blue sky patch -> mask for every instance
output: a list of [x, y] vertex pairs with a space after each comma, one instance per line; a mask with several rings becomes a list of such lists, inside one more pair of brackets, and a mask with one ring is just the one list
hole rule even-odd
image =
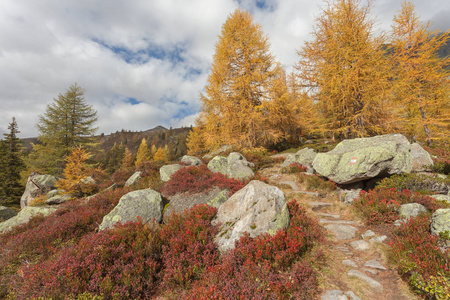
[[142, 101], [140, 101], [135, 98], [130, 97], [126, 99], [125, 98], [125, 102], [128, 103], [132, 105], [136, 105], [142, 103]]

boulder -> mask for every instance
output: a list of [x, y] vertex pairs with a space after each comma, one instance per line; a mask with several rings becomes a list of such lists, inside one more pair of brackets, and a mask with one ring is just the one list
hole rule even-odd
[[346, 204], [350, 204], [354, 201], [359, 198], [359, 195], [362, 190], [360, 189], [356, 189], [358, 190], [345, 190], [344, 203]]
[[0, 206], [0, 222], [6, 221], [7, 220], [17, 215], [17, 213], [13, 210], [9, 208], [4, 206]]
[[417, 143], [413, 143], [411, 146], [412, 166], [412, 172], [417, 172], [428, 171], [433, 164], [434, 164], [432, 159], [429, 153], [425, 150]]
[[142, 179], [140, 171], [137, 171], [125, 182], [125, 186], [130, 186], [134, 185]]
[[129, 193], [122, 196], [117, 205], [111, 212], [104, 217], [99, 229], [102, 230], [112, 227], [119, 222], [123, 224], [130, 221], [137, 221], [139, 216], [144, 223], [151, 222], [154, 218], [156, 222], [160, 222], [162, 218], [163, 202], [161, 194], [151, 189], [145, 189], [143, 190], [137, 190]]
[[11, 218], [4, 222], [0, 223], [0, 232], [5, 232], [9, 231], [14, 227], [28, 222], [31, 218], [32, 217], [41, 214], [45, 216], [49, 215], [55, 211], [56, 211], [56, 208], [48, 207], [33, 207], [27, 206], [22, 209], [17, 215]]
[[20, 202], [22, 208], [27, 206], [37, 197], [42, 195], [46, 195], [50, 190], [54, 189], [57, 181], [57, 178], [51, 175], [41, 175], [36, 173], [32, 173], [28, 178], [25, 188], [24, 194], [22, 196]]
[[180, 162], [192, 166], [198, 166], [202, 164], [203, 163], [202, 160], [196, 157], [187, 155], [185, 155], [181, 158]]
[[407, 173], [411, 172], [412, 168], [411, 146], [408, 140], [402, 134], [389, 134], [368, 138], [360, 138], [349, 140], [345, 140], [340, 143], [332, 150], [326, 153], [318, 153], [315, 158], [312, 165], [316, 172], [325, 177], [339, 184], [347, 184], [364, 180], [376, 177], [383, 177], [394, 174]]
[[443, 232], [449, 231], [450, 233], [450, 209], [448, 208], [446, 209], [438, 209], [434, 212], [432, 216], [431, 229], [431, 233], [434, 234], [445, 233]]
[[443, 201], [449, 203], [450, 203], [450, 195], [436, 194], [437, 195], [432, 195], [431, 197], [438, 201]]
[[71, 196], [66, 194], [59, 194], [61, 195], [56, 195], [50, 198], [45, 201], [45, 204], [50, 205], [56, 205], [61, 204], [65, 202], [69, 199], [71, 198]]
[[402, 204], [399, 209], [399, 215], [407, 219], [411, 218], [412, 217], [416, 217], [420, 215], [428, 212], [426, 208], [422, 204], [416, 203], [408, 203], [406, 204]]
[[236, 152], [232, 152], [234, 153], [230, 153], [228, 157], [218, 156], [214, 157], [208, 164], [208, 168], [213, 172], [219, 172], [231, 178], [242, 180], [246, 180], [250, 179], [254, 177], [254, 173], [250, 167], [253, 165], [246, 160], [244, 156]]
[[164, 221], [173, 213], [181, 213], [192, 208], [193, 206], [201, 204], [206, 204], [217, 208], [228, 199], [229, 190], [222, 190], [216, 187], [205, 193], [198, 193], [190, 195], [185, 193], [178, 194], [168, 197], [169, 203], [164, 210], [164, 215], [163, 217]]
[[264, 233], [275, 234], [277, 230], [282, 229], [287, 227], [289, 223], [289, 213], [285, 197], [282, 191], [278, 188], [256, 180], [253, 180], [245, 187], [233, 195], [219, 207], [217, 214], [212, 223], [215, 224], [220, 224], [220, 229], [215, 239], [220, 250], [223, 251], [234, 248], [235, 243], [246, 231], [250, 237], [254, 237]]
[[161, 167], [160, 170], [160, 180], [166, 182], [170, 180], [170, 177], [183, 167], [182, 165], [178, 164], [172, 164], [170, 165], [166, 165]]
[[298, 163], [308, 168], [308, 172], [312, 172], [312, 164], [317, 154], [313, 149], [309, 148], [304, 148], [293, 154], [288, 155], [282, 165], [282, 167], [287, 167], [291, 164], [294, 163]]

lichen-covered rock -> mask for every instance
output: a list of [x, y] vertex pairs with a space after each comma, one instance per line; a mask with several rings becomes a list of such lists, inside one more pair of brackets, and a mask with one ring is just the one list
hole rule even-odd
[[9, 208], [4, 206], [0, 206], [0, 222], [6, 221], [7, 220], [17, 215], [17, 213], [13, 210]]
[[173, 213], [181, 213], [192, 208], [193, 206], [201, 204], [206, 204], [213, 207], [217, 208], [228, 199], [229, 190], [222, 190], [216, 187], [205, 193], [198, 193], [190, 195], [185, 193], [182, 193], [171, 196], [168, 197], [169, 203], [164, 210], [164, 214], [163, 218], [165, 222], [169, 216]]
[[234, 153], [230, 153], [228, 157], [218, 156], [214, 157], [208, 164], [208, 168], [213, 172], [219, 172], [229, 177], [240, 180], [246, 180], [250, 179], [254, 177], [254, 173], [250, 167], [252, 164], [247, 161], [244, 156], [236, 152], [232, 152]]
[[167, 182], [171, 179], [169, 178], [184, 166], [177, 164], [172, 164], [170, 165], [166, 165], [161, 167], [160, 170], [160, 177], [161, 181]]
[[185, 164], [187, 164], [191, 166], [198, 166], [202, 164], [203, 163], [202, 160], [196, 157], [187, 155], [184, 155], [181, 159], [180, 161]]
[[427, 213], [427, 209], [422, 204], [416, 203], [408, 203], [406, 204], [402, 204], [399, 209], [399, 215], [408, 219], [412, 217], [416, 217], [420, 215], [421, 214]]
[[246, 187], [237, 192], [219, 207], [217, 214], [213, 221], [213, 224], [220, 224], [220, 230], [215, 239], [220, 250], [222, 251], [234, 248], [234, 244], [246, 231], [252, 238], [264, 233], [275, 234], [277, 230], [288, 227], [289, 221], [289, 213], [284, 193], [278, 188], [253, 179]]
[[448, 203], [450, 203], [450, 195], [437, 194], [435, 195], [429, 196], [431, 197], [438, 201], [444, 201]]
[[49, 215], [55, 211], [56, 211], [56, 208], [48, 207], [33, 207], [27, 206], [22, 209], [17, 215], [11, 218], [4, 222], [0, 223], [0, 232], [5, 232], [9, 231], [14, 227], [28, 222], [31, 218], [32, 217], [38, 214], [41, 214], [45, 216]]
[[351, 190], [345, 191], [344, 202], [344, 203], [349, 204], [350, 204], [355, 201], [355, 200], [359, 198], [359, 195], [362, 190], [363, 189], [358, 189], [356, 190]]
[[129, 221], [137, 221], [139, 216], [144, 223], [151, 222], [154, 218], [156, 222], [160, 222], [162, 218], [163, 202], [161, 194], [151, 189], [144, 189], [131, 192], [122, 196], [117, 205], [111, 212], [104, 217], [99, 229], [102, 230], [109, 228], [120, 222], [123, 224]]
[[434, 234], [445, 233], [443, 232], [449, 231], [450, 233], [450, 209], [446, 208], [448, 209], [439, 209], [434, 212], [432, 216], [431, 229], [431, 233]]
[[288, 155], [282, 165], [282, 167], [287, 167], [291, 164], [294, 163], [298, 163], [308, 168], [312, 168], [312, 164], [317, 154], [313, 149], [309, 148], [304, 148], [293, 154]]
[[70, 199], [70, 195], [64, 194], [58, 194], [50, 198], [45, 201], [45, 204], [50, 205], [56, 205], [61, 204], [65, 202], [69, 199]]
[[429, 170], [432, 165], [434, 164], [432, 159], [429, 153], [425, 150], [417, 143], [413, 143], [411, 146], [412, 166], [412, 172], [420, 172]]
[[368, 138], [361, 138], [349, 140], [345, 140], [338, 144], [333, 150], [326, 153], [318, 153], [315, 158], [312, 165], [316, 172], [325, 177], [339, 184], [347, 184], [372, 178], [386, 176], [394, 174], [407, 173], [411, 172], [412, 167], [411, 146], [408, 140], [402, 134], [389, 134]]
[[125, 182], [125, 186], [130, 186], [134, 185], [142, 179], [140, 171], [137, 171]]
[[28, 178], [25, 188], [24, 194], [22, 196], [20, 202], [22, 208], [27, 206], [37, 197], [42, 195], [46, 195], [50, 190], [54, 189], [57, 181], [57, 178], [51, 175], [41, 175], [36, 173], [32, 173]]

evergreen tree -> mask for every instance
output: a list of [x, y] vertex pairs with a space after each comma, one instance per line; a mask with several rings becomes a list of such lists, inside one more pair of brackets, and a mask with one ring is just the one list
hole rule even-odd
[[274, 103], [278, 100], [272, 90], [277, 84], [283, 83], [279, 79], [281, 75], [279, 67], [269, 49], [268, 39], [263, 34], [260, 25], [253, 23], [253, 19], [250, 13], [237, 10], [228, 17], [224, 24], [216, 48], [211, 69], [205, 91], [200, 97], [202, 104], [200, 115], [196, 123], [203, 125], [199, 129], [192, 131], [189, 144], [191, 153], [196, 152], [199, 145], [193, 145], [196, 140], [203, 139], [205, 149], [215, 148], [223, 144], [231, 144], [238, 148], [263, 146], [278, 141], [284, 137], [284, 128], [274, 127], [270, 120], [280, 124], [276, 119], [281, 115], [272, 113], [282, 106], [276, 107]]
[[421, 139], [426, 140], [429, 147], [433, 139], [437, 138], [450, 141], [450, 72], [446, 68], [450, 63], [450, 55], [442, 59], [438, 57], [437, 52], [450, 38], [450, 32], [441, 34], [428, 30], [430, 23], [422, 23], [414, 10], [414, 6], [410, 1], [405, 1], [399, 14], [395, 16], [392, 28], [393, 64], [395, 68], [395, 77], [396, 81], [395, 90], [396, 100], [401, 110], [402, 123], [409, 135]]
[[126, 171], [130, 170], [134, 168], [134, 158], [131, 152], [128, 148], [129, 147], [125, 147], [125, 151], [121, 162], [121, 165], [120, 169]]
[[41, 158], [53, 165], [46, 167], [38, 163], [34, 165], [31, 160], [31, 167], [40, 171], [56, 173], [61, 172], [65, 156], [69, 154], [72, 150], [81, 145], [86, 146], [93, 142], [93, 136], [97, 129], [94, 124], [97, 120], [97, 112], [93, 109], [91, 105], [87, 104], [84, 98], [84, 90], [75, 83], [67, 90], [65, 94], [60, 94], [54, 100], [54, 102], [48, 105], [45, 114], [40, 116], [39, 121], [37, 125], [39, 133], [38, 139], [42, 146], [34, 147], [33, 151], [37, 153], [34, 156]]
[[111, 174], [115, 172], [116, 170], [120, 169], [125, 152], [125, 147], [121, 142], [118, 146], [115, 142], [114, 145], [108, 153], [107, 156], [107, 160], [106, 167], [107, 171]]
[[1, 179], [0, 186], [1, 191], [0, 194], [1, 198], [0, 199], [2, 205], [11, 205], [20, 204], [20, 198], [24, 191], [24, 187], [21, 183], [20, 179], [21, 179], [20, 173], [25, 167], [21, 152], [22, 145], [20, 139], [16, 136], [20, 132], [14, 116], [11, 123], [8, 125], [9, 133], [4, 133], [4, 140], [1, 141], [0, 150]]
[[137, 167], [142, 163], [150, 160], [149, 152], [146, 140], [147, 139], [143, 138], [137, 152], [135, 164], [136, 168]]
[[341, 138], [350, 138], [374, 135], [390, 131], [395, 121], [391, 114], [391, 108], [388, 102], [390, 95], [390, 69], [385, 51], [383, 49], [384, 40], [383, 36], [375, 36], [373, 30], [373, 21], [369, 17], [371, 9], [371, 1], [366, 6], [362, 6], [360, 0], [336, 0], [328, 3], [322, 13], [316, 20], [312, 41], [306, 42], [304, 47], [298, 52], [300, 60], [296, 67], [299, 86], [303, 87], [311, 96], [319, 115], [322, 132]]

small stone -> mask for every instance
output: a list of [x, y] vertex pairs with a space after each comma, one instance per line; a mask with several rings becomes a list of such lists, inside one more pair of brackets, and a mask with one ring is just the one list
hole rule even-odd
[[405, 219], [398, 219], [400, 220], [396, 220], [394, 223], [395, 226], [400, 226], [408, 221]]
[[401, 204], [399, 211], [399, 215], [407, 219], [409, 219], [412, 217], [416, 217], [420, 215], [421, 214], [425, 214], [427, 213], [427, 209], [422, 204], [416, 203], [409, 203], [405, 204]]
[[329, 214], [325, 213], [317, 213], [317, 215], [324, 217], [326, 217], [338, 219], [340, 218], [340, 215]]
[[354, 269], [352, 269], [348, 272], [348, 276], [351, 277], [355, 277], [360, 279], [367, 283], [369, 286], [378, 291], [381, 292], [383, 291], [383, 285], [377, 281], [359, 271]]
[[326, 293], [321, 295], [321, 300], [348, 300], [347, 296], [344, 295], [342, 291], [338, 290], [328, 290]]
[[358, 268], [358, 266], [355, 261], [348, 259], [347, 260], [343, 260], [342, 263], [343, 264], [347, 266], [354, 267], [354, 268]]
[[360, 251], [364, 251], [369, 249], [369, 243], [364, 240], [358, 240], [356, 241], [350, 242], [350, 246], [356, 250]]
[[366, 268], [362, 268], [362, 270], [370, 273], [374, 275], [377, 275], [378, 273], [378, 271], [373, 269]]
[[355, 295], [356, 294], [352, 291], [348, 291], [344, 293], [346, 295], [350, 297], [350, 300], [360, 300], [362, 299]]
[[371, 268], [385, 271], [386, 269], [380, 262], [374, 259], [372, 259], [368, 261], [363, 265], [366, 267], [367, 267]]
[[324, 227], [334, 233], [337, 239], [340, 240], [351, 239], [355, 237], [358, 230], [358, 229], [354, 227], [349, 225], [333, 224], [329, 224]]
[[367, 230], [363, 235], [362, 233], [362, 237], [363, 239], [367, 237], [371, 237], [375, 236], [375, 233], [371, 230]]
[[371, 238], [369, 241], [371, 243], [383, 243], [387, 238], [386, 234], [385, 236], [384, 234], [383, 236]]
[[312, 210], [315, 211], [319, 210], [325, 207], [328, 207], [332, 205], [331, 203], [319, 202], [314, 201], [312, 202], [308, 202], [308, 204], [312, 206]]
[[332, 220], [324, 219], [320, 219], [319, 222], [321, 224], [355, 224], [355, 222], [354, 221], [340, 220]]

